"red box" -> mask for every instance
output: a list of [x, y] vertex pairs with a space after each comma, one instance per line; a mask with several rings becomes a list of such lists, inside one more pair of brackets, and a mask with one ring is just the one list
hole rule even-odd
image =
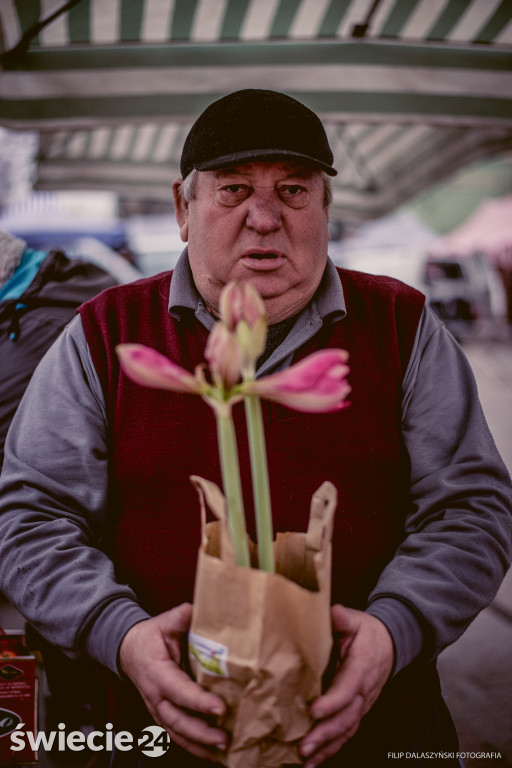
[[12, 743], [10, 735], [19, 724], [23, 723], [23, 732], [37, 733], [37, 692], [36, 659], [26, 647], [24, 634], [17, 630], [0, 632], [0, 765], [11, 765], [33, 763], [37, 762], [37, 756], [25, 739], [26, 747], [20, 751], [11, 750]]

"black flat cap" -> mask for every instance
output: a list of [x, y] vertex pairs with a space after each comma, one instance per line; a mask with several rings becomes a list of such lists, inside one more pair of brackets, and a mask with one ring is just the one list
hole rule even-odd
[[230, 94], [214, 102], [201, 114], [192, 127], [185, 141], [181, 159], [181, 172], [184, 179], [194, 168], [201, 170], [211, 170], [235, 164], [267, 159], [283, 160], [295, 158], [306, 162], [332, 176], [338, 173], [332, 166], [333, 157], [323, 125], [316, 114], [300, 102], [284, 94], [270, 90], [244, 89]]

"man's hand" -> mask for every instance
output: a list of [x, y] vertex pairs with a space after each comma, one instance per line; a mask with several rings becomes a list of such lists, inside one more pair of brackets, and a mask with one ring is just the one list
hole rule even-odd
[[178, 745], [197, 756], [209, 760], [216, 761], [215, 748], [225, 750], [227, 745], [226, 733], [220, 729], [212, 726], [208, 722], [225, 713], [225, 704], [221, 698], [206, 691], [192, 680], [181, 667], [182, 653], [191, 621], [192, 609], [191, 604], [183, 604], [160, 615], [136, 624], [127, 632], [120, 646], [120, 663], [123, 671], [135, 684], [155, 722], [166, 729], [170, 736]]
[[317, 722], [302, 742], [301, 749], [303, 757], [307, 759], [306, 768], [313, 768], [337, 752], [356, 732], [363, 717], [375, 702], [388, 678], [392, 668], [394, 655], [393, 646], [390, 634], [382, 622], [366, 613], [337, 605], [332, 608], [333, 633], [339, 645], [339, 666], [329, 689], [312, 704], [311, 713]]

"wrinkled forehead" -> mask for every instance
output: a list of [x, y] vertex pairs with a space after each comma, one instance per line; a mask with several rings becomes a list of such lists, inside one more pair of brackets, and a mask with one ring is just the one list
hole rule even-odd
[[294, 161], [277, 161], [260, 161], [227, 166], [211, 171], [205, 171], [199, 172], [202, 177], [208, 175], [213, 179], [224, 179], [241, 178], [253, 181], [257, 179], [277, 180], [294, 178], [304, 180], [317, 179], [322, 179], [322, 172], [312, 166], [305, 163]]

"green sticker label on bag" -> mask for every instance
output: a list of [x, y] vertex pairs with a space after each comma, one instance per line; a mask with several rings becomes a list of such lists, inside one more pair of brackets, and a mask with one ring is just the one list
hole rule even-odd
[[208, 673], [214, 675], [228, 677], [227, 664], [228, 650], [227, 646], [216, 642], [190, 631], [189, 634], [189, 655], [195, 658], [201, 667]]

